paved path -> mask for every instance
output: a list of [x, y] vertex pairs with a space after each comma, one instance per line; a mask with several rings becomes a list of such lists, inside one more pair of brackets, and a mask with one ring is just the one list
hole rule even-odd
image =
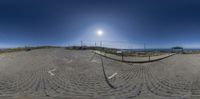
[[[200, 55], [175, 55], [171, 57], [161, 60], [153, 62], [141, 64], [137, 63], [125, 63], [109, 59], [96, 54], [92, 53], [92, 51], [85, 51], [58, 49], [40, 49], [38, 50], [34, 50], [27, 52], [16, 52], [4, 54], [5, 56], [0, 62], [0, 98], [7, 99], [12, 98], [17, 99], [25, 97], [24, 99], [28, 99], [30, 96], [30, 99], [67, 99], [90, 99], [156, 99], [173, 99], [190, 98], [198, 99], [200, 95]], [[111, 79], [108, 79], [109, 83], [113, 85], [116, 88], [111, 88], [106, 81], [102, 69], [102, 65], [101, 58], [103, 62], [105, 73]], [[53, 77], [48, 71], [51, 71], [54, 75]]]

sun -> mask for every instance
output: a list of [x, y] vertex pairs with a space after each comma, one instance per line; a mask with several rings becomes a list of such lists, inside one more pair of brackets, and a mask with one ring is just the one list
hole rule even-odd
[[98, 36], [102, 36], [103, 35], [103, 31], [101, 30], [97, 30], [97, 34]]

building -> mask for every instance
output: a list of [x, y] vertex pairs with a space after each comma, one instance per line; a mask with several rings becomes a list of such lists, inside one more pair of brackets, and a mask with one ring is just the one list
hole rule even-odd
[[183, 47], [175, 46], [177, 47], [172, 47], [171, 52], [174, 53], [183, 53], [184, 51]]

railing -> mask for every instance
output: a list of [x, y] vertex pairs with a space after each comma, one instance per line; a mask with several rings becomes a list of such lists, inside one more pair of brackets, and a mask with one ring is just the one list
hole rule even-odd
[[104, 57], [114, 60], [123, 62], [132, 63], [143, 63], [152, 62], [164, 59], [169, 57], [175, 55], [175, 53], [167, 53], [163, 55], [155, 56], [141, 57], [133, 57], [129, 56], [128, 57], [126, 56], [125, 56], [121, 55], [123, 56], [118, 56], [116, 55], [103, 52], [99, 51], [95, 51], [93, 52]]

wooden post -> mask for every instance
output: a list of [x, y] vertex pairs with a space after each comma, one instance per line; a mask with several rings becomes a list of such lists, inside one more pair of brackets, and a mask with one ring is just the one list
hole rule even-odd
[[149, 56], [149, 62], [150, 60], [150, 54]]

